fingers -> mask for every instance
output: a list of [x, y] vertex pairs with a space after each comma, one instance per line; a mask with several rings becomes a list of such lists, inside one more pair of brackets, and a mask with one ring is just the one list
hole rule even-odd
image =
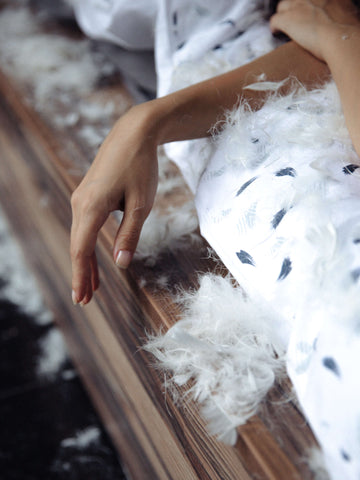
[[105, 221], [108, 214], [98, 209], [91, 207], [85, 196], [75, 191], [72, 198], [73, 220], [71, 231], [71, 245], [70, 249], [72, 265], [72, 299], [74, 304], [86, 305], [91, 300], [93, 293], [99, 286], [99, 278], [97, 262], [95, 252], [95, 248], [98, 232]]
[[143, 224], [149, 213], [152, 205], [149, 206], [144, 203], [139, 203], [139, 201], [129, 202], [129, 203], [125, 209], [124, 216], [116, 236], [114, 244], [114, 249], [113, 254], [116, 265], [120, 268], [127, 268], [129, 265], [132, 259], [137, 246]]
[[274, 34], [278, 33], [282, 31], [282, 23], [283, 15], [281, 15], [289, 9], [289, 3], [292, 3], [287, 0], [283, 0], [279, 2], [277, 6], [276, 13], [271, 16], [270, 21], [269, 23], [271, 32]]
[[99, 279], [99, 275], [97, 261], [95, 253], [94, 253], [91, 258], [91, 269], [92, 277], [91, 275], [92, 290], [95, 291], [99, 288], [100, 283]]
[[281, 14], [277, 13], [270, 18], [269, 24], [272, 34], [276, 34], [284, 30], [282, 28]]
[[[99, 206], [91, 207], [85, 196], [75, 191], [72, 199], [73, 217], [73, 223], [71, 231], [72, 287], [73, 291], [72, 296], [74, 304], [86, 305], [91, 300], [93, 293], [99, 286], [99, 276], [95, 250], [98, 232], [104, 223], [108, 215], [108, 211], [101, 210]], [[143, 224], [151, 209], [153, 198], [148, 201], [141, 199], [143, 195], [135, 195], [126, 202], [124, 216], [116, 236], [114, 244], [114, 259], [118, 267], [127, 268], [131, 262], [137, 245]]]
[[72, 275], [72, 298], [74, 304], [79, 304], [82, 306], [86, 305], [91, 300], [93, 293], [99, 286], [99, 279], [97, 263], [95, 253], [88, 254], [87, 250], [92, 248], [92, 245], [84, 248], [82, 245], [86, 236], [81, 238], [77, 234], [71, 242]]
[[293, 4], [294, 6], [294, 1], [290, 0], [281, 0], [278, 4], [277, 9], [277, 13], [280, 13], [288, 10]]
[[287, 21], [287, 14], [291, 9], [294, 5], [294, 0], [281, 0], [278, 5], [276, 12], [270, 19], [270, 29], [273, 34], [286, 31]]
[[[125, 115], [115, 126], [111, 133], [104, 142], [85, 177], [73, 194], [71, 201], [73, 216], [73, 222], [71, 232], [71, 255], [73, 272], [72, 281], [74, 302], [84, 305], [90, 301], [93, 293], [99, 285], [99, 277], [95, 251], [98, 233], [111, 212], [118, 209], [124, 207], [124, 217], [115, 239], [113, 255], [117, 265], [123, 268], [127, 268], [131, 261], [135, 251], [143, 224], [152, 206], [156, 192], [158, 176], [157, 153], [157, 145], [154, 141], [155, 137], [146, 135], [137, 122], [127, 122]], [[126, 135], [127, 130], [130, 134]]]

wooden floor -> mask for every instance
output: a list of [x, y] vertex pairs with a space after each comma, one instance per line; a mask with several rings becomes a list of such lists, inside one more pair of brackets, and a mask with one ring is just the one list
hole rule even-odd
[[[146, 331], [166, 329], [176, 321], [178, 311], [166, 290], [159, 290], [155, 280], [161, 274], [166, 273], [172, 284], [180, 284], [186, 288], [196, 285], [197, 272], [212, 270], [214, 266], [211, 260], [205, 260], [201, 250], [167, 255], [154, 269], [137, 262], [126, 272], [119, 271], [113, 264], [111, 250], [115, 221], [109, 221], [100, 235], [98, 255], [101, 272], [101, 288], [90, 305], [84, 308], [74, 307], [71, 302], [70, 267], [68, 251], [71, 216], [69, 201], [71, 193], [81, 178], [79, 165], [88, 161], [86, 149], [69, 134], [61, 137], [23, 101], [23, 92], [17, 91], [12, 81], [0, 74], [0, 202], [22, 247], [29, 265], [35, 274], [48, 306], [53, 310], [67, 341], [71, 354], [86, 387], [121, 457], [130, 479], [222, 479], [261, 479], [284, 480], [313, 478], [304, 459], [307, 448], [314, 445], [314, 439], [296, 405], [288, 400], [290, 388], [287, 382], [272, 391], [260, 414], [240, 429], [238, 442], [233, 449], [208, 436], [195, 404], [175, 405], [170, 395], [164, 395], [162, 374], [153, 365], [154, 359], [141, 349]], [[146, 279], [146, 287], [140, 287], [139, 279]]]

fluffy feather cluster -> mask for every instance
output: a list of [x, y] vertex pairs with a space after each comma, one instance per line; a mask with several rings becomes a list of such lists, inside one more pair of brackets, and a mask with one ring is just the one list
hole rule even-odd
[[172, 380], [178, 385], [188, 384], [186, 394], [200, 403], [203, 416], [207, 420], [209, 431], [228, 444], [234, 444], [236, 440], [236, 427], [246, 422], [256, 411], [260, 403], [277, 378], [284, 374], [284, 349], [274, 326], [278, 321], [263, 304], [250, 302], [240, 287], [236, 287], [230, 277], [224, 278], [218, 275], [208, 274], [201, 277], [199, 290], [192, 292], [185, 292], [178, 298], [184, 309], [182, 317], [165, 335], [150, 338], [145, 348], [157, 358], [161, 367], [172, 372]]
[[168, 251], [173, 251], [180, 250], [185, 247], [188, 248], [192, 244], [199, 244], [203, 241], [197, 232], [198, 225], [198, 221], [194, 207], [193, 202], [187, 202], [180, 207], [169, 206], [166, 211], [160, 212], [154, 209], [150, 214], [144, 224], [136, 251], [135, 258], [144, 261], [147, 266], [153, 266], [161, 253]]

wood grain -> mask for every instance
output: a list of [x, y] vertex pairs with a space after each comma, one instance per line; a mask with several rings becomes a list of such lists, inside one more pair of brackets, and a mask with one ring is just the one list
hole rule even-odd
[[[214, 269], [213, 261], [204, 259], [203, 247], [175, 254], [169, 252], [153, 269], [137, 262], [126, 272], [119, 271], [112, 262], [111, 247], [114, 230], [117, 226], [113, 218], [107, 223], [99, 238], [98, 255], [101, 279], [101, 288], [90, 305], [82, 309], [72, 305], [70, 291], [71, 272], [68, 251], [71, 217], [69, 197], [81, 177], [73, 174], [80, 162], [86, 162], [84, 147], [76, 143], [70, 135], [60, 137], [22, 100], [22, 92], [17, 90], [10, 79], [0, 73], [0, 202], [10, 222], [13, 231], [23, 250], [27, 264], [35, 274], [46, 301], [64, 334], [72, 357], [87, 389], [119, 453], [130, 479], [242, 479], [260, 478], [272, 480], [311, 479], [312, 475], [303, 461], [306, 449], [316, 443], [296, 405], [291, 401], [278, 404], [290, 392], [287, 384], [274, 388], [259, 415], [239, 429], [239, 440], [234, 448], [226, 446], [208, 435], [196, 405], [190, 403], [176, 405], [171, 396], [164, 394], [163, 376], [154, 366], [154, 359], [141, 348], [146, 332], [166, 329], [176, 321], [179, 313], [167, 290], [156, 286], [156, 277], [165, 271], [172, 284], [180, 284], [186, 288], [197, 286], [197, 271], [208, 271]], [[140, 287], [141, 278], [147, 278], [146, 287]]]

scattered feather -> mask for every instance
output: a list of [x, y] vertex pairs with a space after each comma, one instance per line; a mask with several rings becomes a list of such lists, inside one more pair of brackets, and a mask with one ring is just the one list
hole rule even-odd
[[271, 325], [272, 315], [260, 302], [250, 301], [240, 287], [236, 287], [231, 279], [211, 274], [201, 276], [199, 290], [192, 292], [183, 292], [180, 298], [184, 311], [181, 319], [164, 335], [150, 337], [144, 348], [154, 355], [159, 362], [161, 368], [172, 372], [172, 381], [177, 385], [184, 385], [191, 381], [191, 385], [184, 393], [200, 403], [202, 413], [208, 423], [208, 431], [227, 443], [234, 444], [236, 440], [236, 427], [244, 423], [253, 415], [276, 379], [281, 378], [284, 373], [284, 351], [281, 341]]
[[200, 245], [202, 241], [200, 236], [197, 232], [198, 226], [198, 220], [194, 208], [193, 202], [188, 202], [180, 207], [169, 207], [165, 212], [159, 213], [154, 208], [144, 224], [136, 251], [135, 258], [145, 261], [147, 265], [151, 266], [155, 264], [160, 254], [166, 251], [174, 251], [186, 248], [193, 244]]
[[85, 429], [78, 431], [74, 437], [70, 437], [63, 440], [62, 439], [61, 446], [67, 448], [85, 449], [89, 447], [89, 445], [96, 443], [99, 441], [101, 433], [98, 427], [90, 426]]
[[262, 91], [277, 91], [282, 87], [284, 86], [287, 81], [286, 78], [285, 80], [277, 82], [266, 81], [256, 82], [251, 84], [244, 87], [245, 90]]
[[40, 341], [40, 347], [41, 353], [37, 365], [37, 371], [38, 375], [48, 377], [55, 377], [68, 358], [68, 354], [63, 337], [58, 328], [52, 327]]

